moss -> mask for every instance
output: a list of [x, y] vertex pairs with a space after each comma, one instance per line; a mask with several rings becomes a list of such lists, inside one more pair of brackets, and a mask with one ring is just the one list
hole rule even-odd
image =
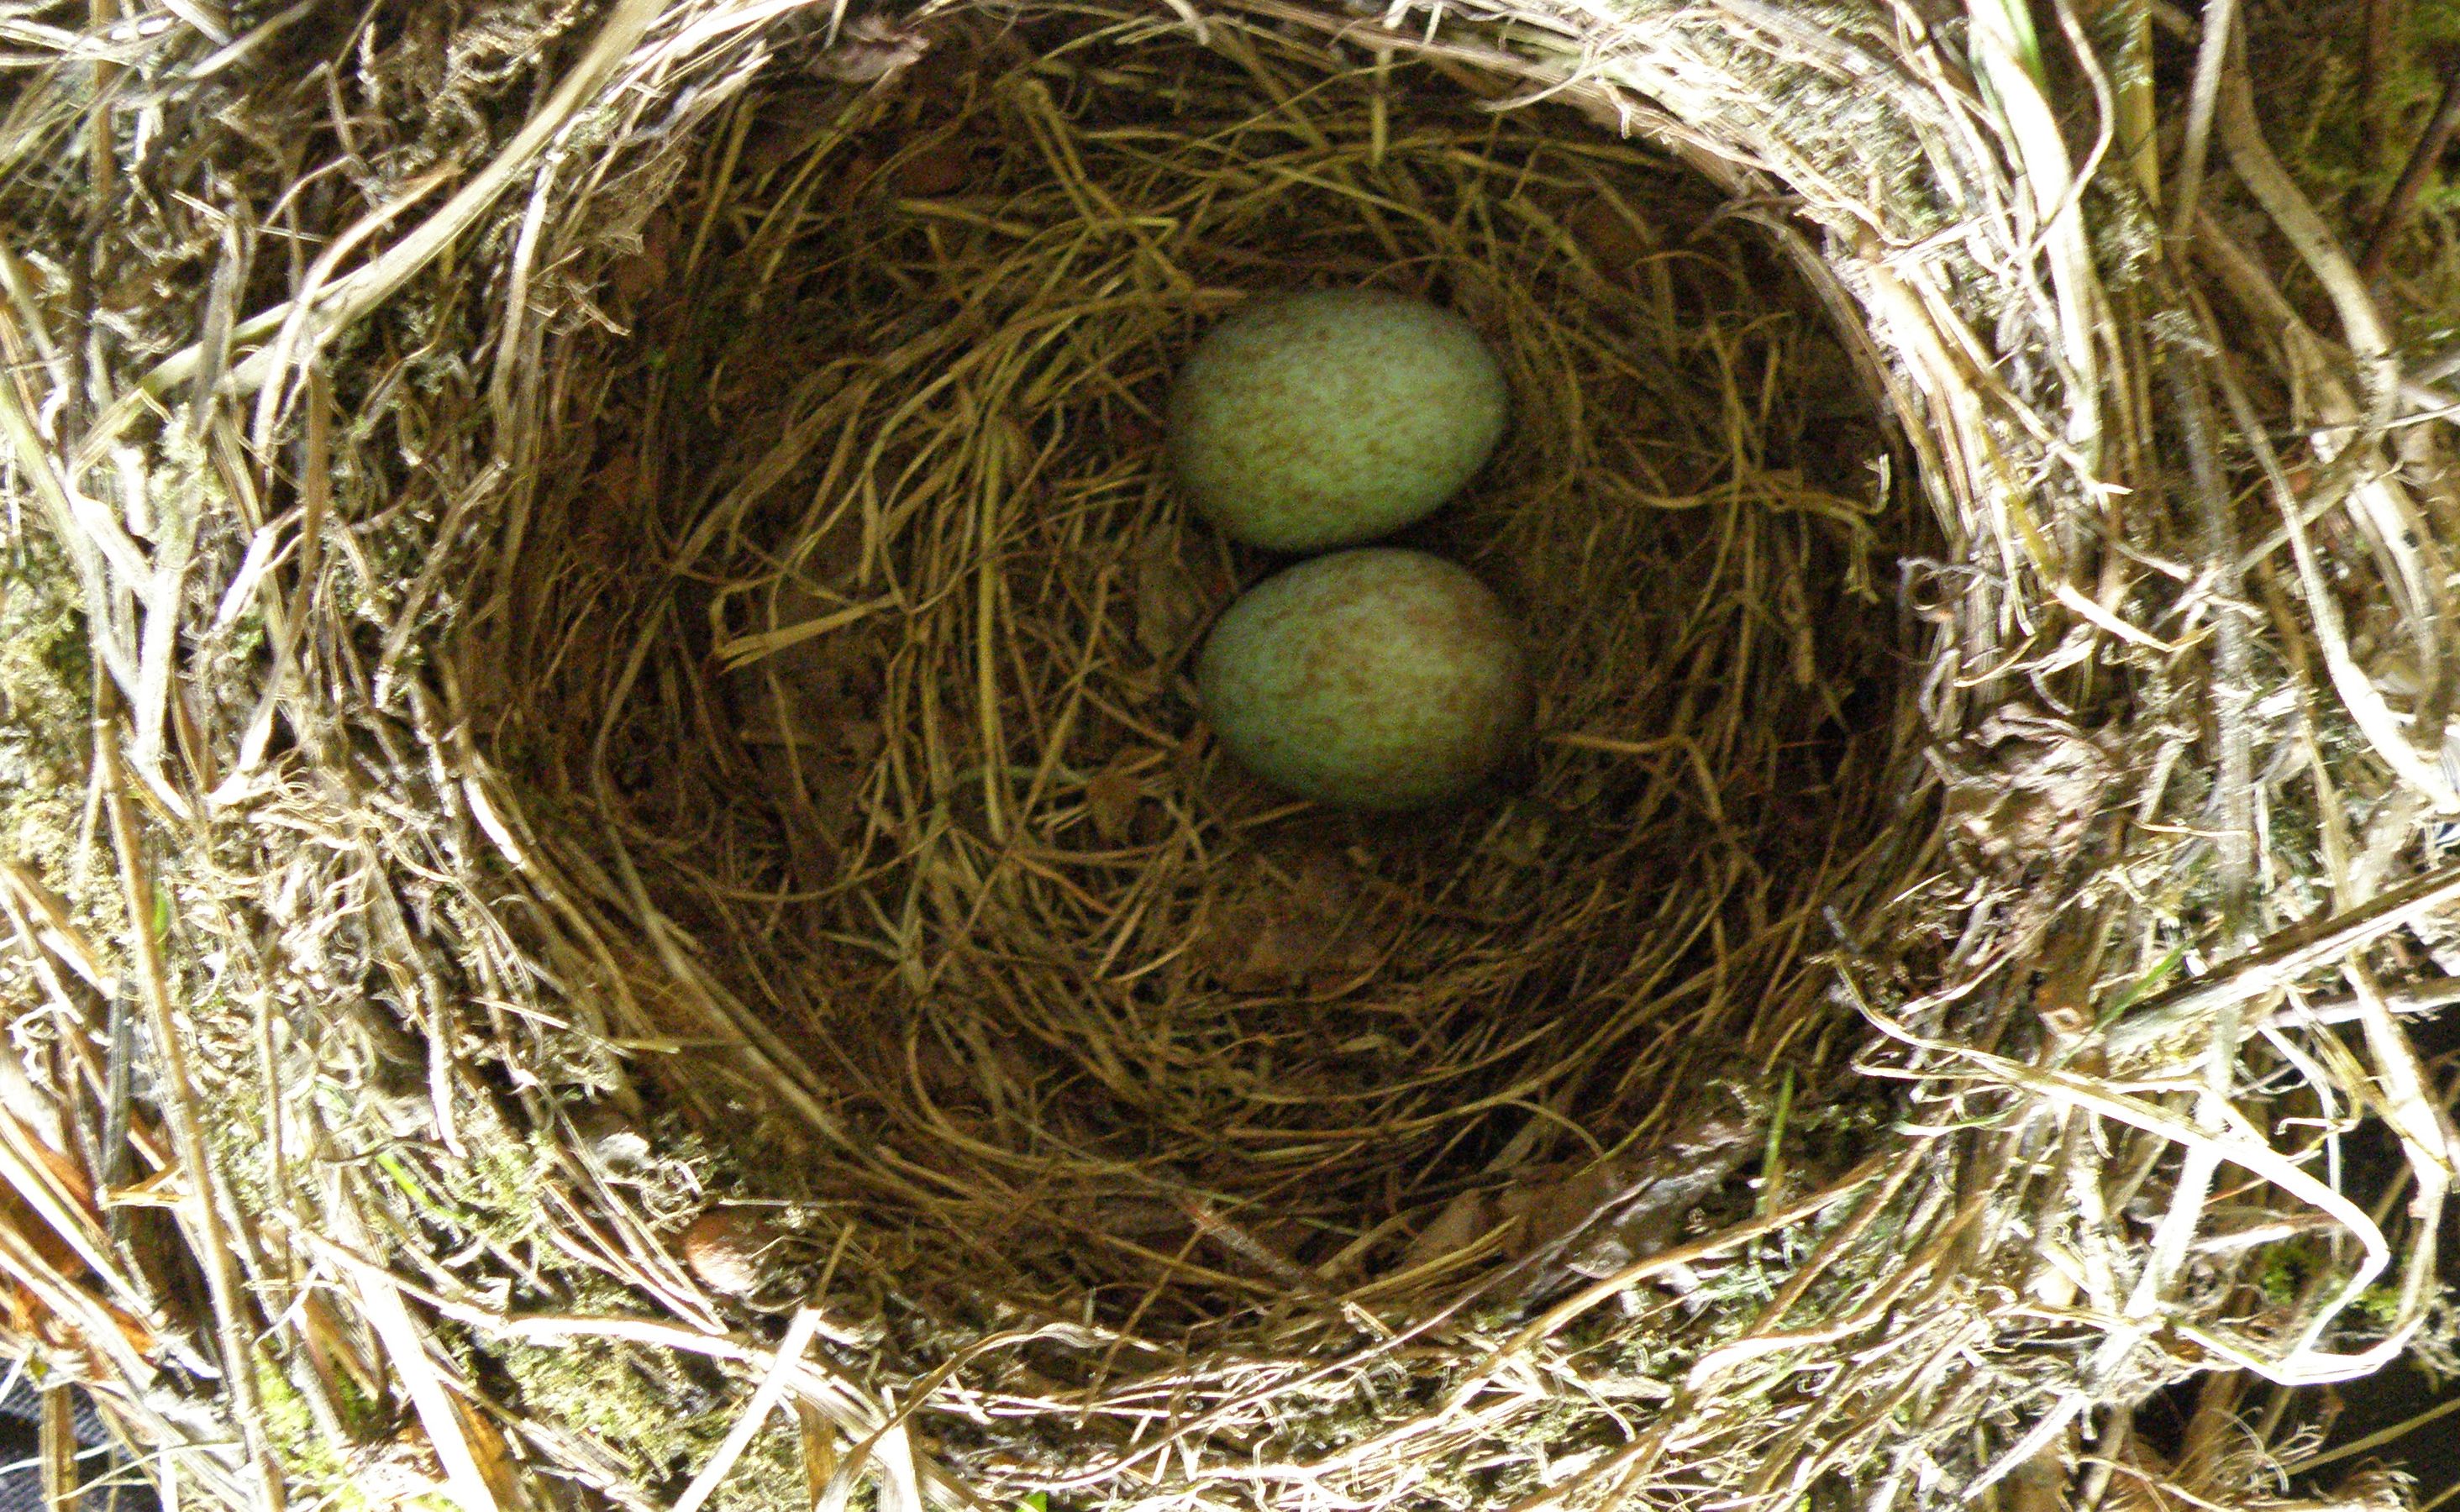
[[[2434, 60], [2442, 51], [2460, 42], [2460, 4], [2452, 0], [2421, 0], [2401, 10], [2389, 59], [2369, 109], [2360, 51], [2353, 49], [2323, 50], [2315, 55], [2316, 77], [2303, 112], [2280, 118], [2297, 129], [2279, 143], [2284, 155], [2315, 189], [2358, 190], [2370, 201], [2378, 200], [2403, 170], [2425, 116], [2440, 97], [2444, 81]], [[2460, 188], [2446, 180], [2429, 185], [2420, 208], [2448, 209], [2460, 206]]]
[[[83, 743], [95, 688], [86, 618], [75, 600], [72, 567], [46, 536], [29, 531], [0, 544], [0, 852], [41, 871], [53, 887], [66, 887], [84, 798], [87, 757]], [[102, 923], [117, 921], [117, 903], [107, 887], [95, 886], [72, 901], [95, 910]]]
[[2320, 1258], [2310, 1247], [2298, 1244], [2282, 1244], [2268, 1250], [2257, 1278], [2257, 1284], [2267, 1303], [2280, 1307], [2292, 1305], [2302, 1292]]
[[[611, 1341], [582, 1339], [551, 1346], [513, 1345], [492, 1354], [517, 1387], [522, 1410], [595, 1439], [644, 1487], [665, 1494], [679, 1492], [732, 1428], [751, 1390], [739, 1376], [664, 1351]], [[711, 1504], [743, 1512], [786, 1512], [808, 1504], [808, 1489], [793, 1418], [779, 1411], [747, 1448]], [[608, 1283], [585, 1285], [574, 1303], [579, 1312], [628, 1309], [628, 1300]]]
[[2401, 1290], [2398, 1286], [2386, 1284], [2369, 1288], [2356, 1299], [2355, 1308], [2379, 1326], [2388, 1329], [2398, 1321], [2401, 1306]]
[[258, 1425], [286, 1470], [301, 1482], [316, 1488], [333, 1512], [362, 1512], [372, 1505], [350, 1476], [345, 1446], [337, 1445], [320, 1433], [304, 1398], [277, 1366], [260, 1359], [256, 1367], [257, 1390], [262, 1408]]
[[768, 1427], [754, 1438], [710, 1504], [730, 1512], [800, 1512], [809, 1502], [807, 1482], [801, 1464], [799, 1435], [793, 1430], [790, 1418], [782, 1413], [773, 1416]]
[[[2250, 47], [2281, 66], [2258, 71], [2258, 115], [2278, 156], [2328, 217], [2338, 212], [2342, 239], [2353, 251], [2365, 242], [2393, 184], [2400, 178], [2442, 94], [2444, 62], [2460, 44], [2460, 0], [2420, 0], [2399, 9], [2382, 76], [2370, 83], [2365, 74], [2365, 19], [2355, 4], [2278, 6], [2256, 17]], [[2428, 178], [2388, 263], [2395, 276], [2415, 285], [2386, 304], [2405, 340], [2435, 346], [2452, 336], [2449, 314], [2460, 295], [2460, 178], [2452, 174], [2447, 164]]]

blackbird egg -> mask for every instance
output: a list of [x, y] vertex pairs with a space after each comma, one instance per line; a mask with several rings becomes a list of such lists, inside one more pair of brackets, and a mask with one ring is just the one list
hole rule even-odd
[[1488, 459], [1503, 434], [1510, 397], [1500, 365], [1475, 329], [1458, 315], [1424, 301], [1382, 290], [1349, 288], [1266, 296], [1247, 304], [1214, 327], [1184, 363], [1170, 397], [1167, 450], [1171, 469], [1197, 511], [1233, 539], [1278, 551], [1314, 551], [1373, 539], [1423, 518], [1458, 492]]
[[1337, 552], [1289, 567], [1242, 595], [1219, 619], [1198, 659], [1196, 678], [1204, 712], [1226, 749], [1253, 773], [1292, 793], [1338, 807], [1380, 810], [1412, 809], [1467, 795], [1525, 734], [1532, 694], [1518, 631], [1495, 596], [1466, 569], [1424, 553], [1389, 547]]

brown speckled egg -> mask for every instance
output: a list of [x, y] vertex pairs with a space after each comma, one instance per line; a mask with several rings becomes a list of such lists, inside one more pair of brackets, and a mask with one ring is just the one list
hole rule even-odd
[[1170, 397], [1168, 456], [1172, 470], [1196, 510], [1232, 538], [1277, 551], [1313, 551], [1373, 539], [1422, 518], [1456, 494], [1483, 465], [1503, 435], [1510, 400], [1502, 369], [1480, 335], [1462, 317], [1424, 301], [1382, 290], [1351, 288], [1266, 296], [1245, 305], [1213, 328], [1185, 362]]
[[1370, 548], [1335, 553], [1295, 565], [1256, 586], [1224, 611], [1199, 657], [1196, 675], [1204, 712], [1228, 752], [1256, 774], [1295, 794], [1344, 808], [1401, 811], [1458, 798], [1472, 790], [1522, 739], [1531, 714], [1531, 692], [1518, 630], [1494, 594], [1467, 570], [1415, 550]]

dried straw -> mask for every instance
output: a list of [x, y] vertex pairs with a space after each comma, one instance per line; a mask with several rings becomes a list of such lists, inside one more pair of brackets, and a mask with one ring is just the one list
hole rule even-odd
[[[2437, 1003], [2448, 914], [2449, 408], [2259, 125], [2234, 6], [2175, 22], [2174, 98], [2142, 11], [1786, 4], [1404, 9], [1376, 20], [1266, 0], [1211, 9], [1059, 5], [857, 13], [780, 0], [477, 5], [424, 19], [183, 4], [0, 8], [0, 360], [10, 525], [4, 983], [15, 1030], [0, 1061], [0, 1329], [95, 1401], [159, 1480], [232, 1506], [330, 1493], [525, 1502], [1383, 1506], [2280, 1503], [2271, 1455], [2302, 1442], [2292, 1386], [2367, 1371], [2422, 1335], [2453, 1143], [2442, 1089], [2394, 1016]], [[1353, 821], [1274, 799], [1209, 747], [1184, 679], [1209, 613], [1269, 566], [1189, 522], [1152, 464], [1160, 392], [1194, 334], [1255, 288], [1322, 282], [1428, 290], [1465, 310], [1504, 352], [1519, 406], [1507, 453], [1421, 541], [1476, 565], [1538, 629], [1542, 738], [1527, 762], [1443, 823]], [[2209, 1376], [2178, 1445], [2132, 1434], [2151, 1391]], [[2361, 1475], [2334, 1505], [2397, 1495]]]
[[[1739, 227], [1681, 231], [1686, 175], [1616, 143], [1543, 136], [1540, 118], [1493, 116], [1418, 65], [1327, 75], [1314, 47], [1230, 30], [1201, 52], [1147, 20], [1066, 13], [942, 37], [950, 65], [869, 102], [816, 149], [749, 186], [719, 171], [676, 201], [707, 270], [640, 314], [639, 362], [609, 378], [598, 427], [541, 494], [533, 578], [587, 586], [589, 629], [507, 663], [541, 731], [600, 718], [603, 743], [569, 779], [731, 990], [792, 1044], [855, 1158], [799, 1195], [894, 1205], [957, 1240], [945, 1285], [1017, 1294], [1114, 1293], [1112, 1307], [1185, 1325], [1310, 1274], [1397, 1307], [1473, 1257], [1407, 1276], [1403, 1241], [1450, 1197], [1562, 1159], [1584, 1170], [1685, 1117], [1676, 1090], [1736, 1054], [1772, 1060], [1835, 1017], [1799, 959], [1812, 899], [1836, 893], [1885, 809], [1885, 732], [1848, 731], [1844, 702], [1880, 711], [1891, 615], [1871, 591], [1877, 430], [1863, 421], [1864, 468], [1833, 453], [1856, 398], [1842, 349], [1806, 336], [1800, 309], [1739, 307], [1773, 272]], [[1485, 570], [1539, 634], [1540, 751], [1491, 800], [1436, 820], [1348, 821], [1266, 792], [1226, 764], [1196, 722], [1184, 670], [1210, 613], [1278, 562], [1238, 552], [1185, 515], [1155, 466], [1161, 392], [1200, 322], [1257, 285], [1366, 278], [1436, 291], [1495, 335], [1521, 400], [1511, 445], [1472, 498], [1416, 536]], [[534, 610], [542, 624], [582, 624], [579, 605], [551, 589]], [[584, 574], [566, 542], [597, 531]], [[1209, 1221], [1274, 1228], [1242, 1243]]]

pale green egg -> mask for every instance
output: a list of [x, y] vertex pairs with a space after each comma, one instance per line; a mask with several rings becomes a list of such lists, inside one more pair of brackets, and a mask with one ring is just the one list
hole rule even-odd
[[1459, 798], [1474, 789], [1522, 740], [1531, 715], [1531, 690], [1518, 629], [1495, 596], [1468, 570], [1422, 552], [1369, 547], [1319, 556], [1284, 570], [1246, 592], [1219, 618], [1198, 662], [1197, 681], [1204, 713], [1227, 750], [1251, 771], [1293, 794], [1346, 808], [1399, 811]]
[[1247, 304], [1214, 327], [1183, 364], [1170, 400], [1168, 452], [1172, 470], [1196, 509], [1227, 536], [1276, 551], [1313, 551], [1372, 539], [1411, 524], [1452, 498], [1488, 460], [1504, 432], [1510, 398], [1500, 365], [1477, 331], [1458, 315], [1424, 301], [1382, 290], [1351, 289], [1272, 295]]

